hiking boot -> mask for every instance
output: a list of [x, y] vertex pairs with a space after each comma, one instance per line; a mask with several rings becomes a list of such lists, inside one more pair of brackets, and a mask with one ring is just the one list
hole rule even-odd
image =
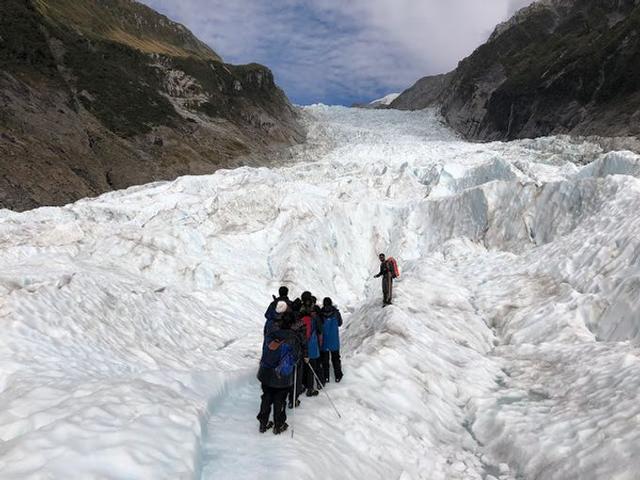
[[285, 422], [283, 425], [275, 427], [273, 430], [273, 432], [275, 435], [279, 435], [280, 434], [288, 429], [288, 424]]
[[341, 374], [335, 378], [335, 382], [337, 383], [341, 383], [340, 382], [343, 377], [343, 375]]
[[330, 381], [330, 379], [329, 378], [325, 378], [324, 383], [325, 384], [329, 383]]
[[259, 431], [260, 433], [264, 433], [268, 430], [272, 428], [273, 428], [274, 424], [272, 421], [269, 421], [269, 422], [265, 424], [263, 423], [260, 424]]
[[[300, 406], [301, 403], [300, 400], [296, 399], [295, 404], [296, 408]], [[291, 401], [288, 402], [288, 407], [289, 409], [293, 409], [293, 402]]]
[[311, 389], [307, 391], [306, 394], [307, 397], [311, 397], [319, 395], [319, 392], [320, 391]]

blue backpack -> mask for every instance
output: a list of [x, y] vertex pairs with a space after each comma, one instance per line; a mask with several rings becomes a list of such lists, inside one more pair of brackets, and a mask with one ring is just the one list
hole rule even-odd
[[276, 374], [279, 378], [286, 377], [293, 373], [296, 361], [293, 349], [288, 343], [280, 340], [273, 340], [269, 342], [265, 342], [263, 349], [263, 353], [262, 366], [270, 369], [274, 369]]
[[284, 343], [279, 347], [280, 353], [280, 359], [278, 365], [275, 369], [276, 375], [281, 378], [286, 377], [292, 374], [296, 363], [294, 355], [293, 350], [289, 344]]

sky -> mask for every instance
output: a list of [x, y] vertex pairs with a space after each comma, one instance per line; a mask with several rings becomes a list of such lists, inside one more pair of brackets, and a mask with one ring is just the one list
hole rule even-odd
[[425, 75], [447, 72], [488, 38], [496, 24], [507, 19], [518, 9], [532, 2], [532, 0], [142, 0], [143, 2], [174, 20], [184, 24], [228, 62], [238, 64], [254, 62], [266, 65], [273, 70], [277, 82], [294, 103], [303, 105], [317, 103], [350, 105], [355, 102], [369, 101], [393, 92], [400, 92]]

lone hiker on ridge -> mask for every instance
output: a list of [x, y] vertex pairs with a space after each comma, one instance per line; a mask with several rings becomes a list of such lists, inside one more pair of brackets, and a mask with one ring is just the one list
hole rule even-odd
[[392, 305], [393, 284], [393, 280], [397, 275], [397, 267], [395, 264], [395, 260], [391, 257], [387, 260], [384, 253], [379, 253], [380, 266], [380, 270], [378, 274], [373, 277], [376, 278], [382, 277], [383, 306]]

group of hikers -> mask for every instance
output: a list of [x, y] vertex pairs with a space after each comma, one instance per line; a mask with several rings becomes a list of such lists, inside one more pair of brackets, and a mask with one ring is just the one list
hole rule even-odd
[[[265, 312], [264, 339], [258, 375], [262, 390], [260, 410], [257, 416], [259, 423], [259, 430], [262, 434], [273, 427], [273, 434], [279, 434], [288, 429], [286, 408], [297, 408], [300, 404], [300, 397], [303, 393], [308, 397], [314, 397], [329, 383], [332, 364], [335, 383], [339, 383], [343, 377], [340, 352], [340, 341], [339, 328], [343, 324], [341, 313], [329, 297], [324, 298], [320, 306], [317, 298], [307, 291], [293, 301], [289, 299], [289, 289], [283, 285]], [[397, 264], [393, 258], [387, 259], [384, 254], [379, 254], [380, 270], [375, 278], [382, 277], [383, 306], [391, 305], [393, 279], [399, 275]], [[273, 422], [269, 419], [273, 408]]]
[[[300, 397], [304, 392], [307, 397], [317, 396], [319, 392], [330, 380], [330, 369], [332, 363], [335, 382], [339, 383], [343, 377], [340, 354], [339, 328], [342, 324], [341, 314], [330, 298], [324, 298], [321, 307], [317, 302], [317, 298], [307, 291], [292, 302], [288, 297], [288, 287], [282, 286], [279, 290], [279, 296], [272, 301], [265, 313], [265, 318], [263, 350], [258, 375], [262, 388], [261, 406], [257, 418], [260, 423], [259, 430], [262, 434], [272, 427], [274, 434], [279, 434], [288, 429], [286, 410], [287, 402], [289, 408], [297, 408], [300, 404]], [[269, 421], [272, 405], [274, 421]]]

